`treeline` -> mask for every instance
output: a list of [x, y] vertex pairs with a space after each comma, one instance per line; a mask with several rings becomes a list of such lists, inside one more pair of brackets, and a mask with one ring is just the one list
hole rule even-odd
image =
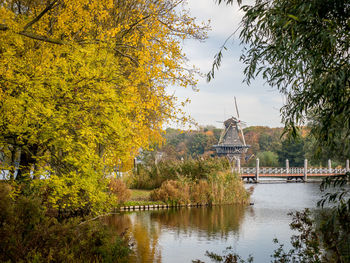
[[[321, 148], [316, 144], [316, 140], [309, 132], [308, 128], [304, 127], [299, 130], [299, 135], [295, 138], [291, 138], [283, 134], [283, 128], [272, 128], [264, 126], [252, 126], [244, 129], [244, 133], [246, 142], [250, 147], [241, 161], [242, 165], [249, 166], [255, 166], [255, 158], [260, 158], [260, 166], [285, 166], [285, 160], [288, 159], [291, 167], [299, 167], [303, 166], [305, 157], [309, 160], [309, 164], [313, 166], [327, 166], [327, 159], [332, 159], [332, 166], [344, 165], [346, 158], [350, 153], [341, 153], [332, 151], [332, 149]], [[182, 160], [183, 159], [215, 156], [215, 152], [213, 145], [218, 143], [222, 130], [213, 126], [204, 126], [195, 131], [186, 131], [170, 128], [166, 129], [164, 136], [166, 142], [160, 147], [156, 151], [145, 158]]]

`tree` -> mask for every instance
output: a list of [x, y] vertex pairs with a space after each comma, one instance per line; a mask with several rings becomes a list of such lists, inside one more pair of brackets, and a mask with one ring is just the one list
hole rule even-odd
[[[315, 0], [307, 1], [297, 0], [293, 1], [285, 0], [257, 0], [250, 6], [246, 5], [241, 7], [245, 13], [242, 22], [241, 41], [245, 46], [244, 52], [241, 59], [247, 66], [244, 71], [247, 84], [260, 74], [270, 85], [278, 88], [287, 98], [286, 105], [281, 109], [285, 130], [295, 136], [298, 130], [298, 125], [304, 125], [311, 120], [311, 133], [317, 141], [319, 147], [327, 146], [329, 150], [347, 153], [350, 146], [350, 40], [350, 2], [345, 0]], [[349, 262], [348, 240], [344, 237], [349, 237], [349, 218], [350, 212], [348, 192], [341, 189], [349, 180], [349, 171], [344, 176], [329, 178], [337, 188], [334, 193], [327, 194], [322, 202], [328, 201], [336, 203], [331, 210], [331, 217], [321, 222], [324, 227], [321, 236], [325, 244], [322, 248], [325, 256], [335, 254], [334, 262]], [[212, 71], [208, 75], [209, 81], [214, 75], [214, 71], [220, 64], [222, 53], [221, 50], [215, 59]], [[294, 239], [296, 246], [291, 252], [302, 252], [304, 256], [309, 251], [303, 251], [300, 240]], [[293, 254], [286, 258], [281, 253], [283, 262], [298, 260]], [[317, 250], [310, 250], [309, 256], [319, 257]], [[315, 229], [307, 222], [308, 232]], [[308, 240], [303, 232], [299, 237]], [[233, 0], [224, 0], [224, 2], [232, 4]], [[301, 256], [301, 261], [310, 259]], [[333, 185], [325, 180], [326, 185]], [[346, 244], [346, 249], [342, 250]]]
[[257, 157], [258, 157], [260, 161], [260, 165], [262, 166], [273, 167], [277, 167], [278, 165], [278, 156], [276, 153], [269, 151], [258, 152]]
[[200, 133], [194, 133], [196, 134], [192, 135], [188, 143], [188, 147], [189, 153], [191, 156], [198, 156], [203, 154], [206, 148], [207, 143], [208, 141], [208, 137], [206, 134]]
[[286, 139], [282, 142], [282, 146], [280, 150], [278, 152], [278, 159], [281, 166], [285, 166], [285, 160], [288, 159], [291, 167], [303, 167], [304, 163], [305, 156], [304, 147], [304, 141], [303, 137], [298, 139], [292, 140]]
[[[244, 71], [246, 77], [244, 81], [248, 83], [260, 74], [271, 85], [278, 88], [287, 98], [286, 104], [281, 110], [286, 129], [294, 135], [297, 131], [297, 126], [307, 123], [307, 118], [311, 113], [319, 125], [314, 125], [311, 131], [322, 145], [328, 144], [336, 148], [334, 144], [334, 138], [342, 138], [343, 142], [342, 148], [350, 149], [350, 65], [349, 60], [350, 36], [349, 32], [350, 6], [349, 1], [341, 0], [330, 1], [326, 0], [297, 1], [281, 0], [257, 0], [251, 5], [246, 5], [241, 7], [245, 14], [241, 23], [242, 29], [240, 36], [241, 42], [245, 47], [241, 59], [247, 66]], [[213, 69], [208, 75], [209, 79], [214, 76], [214, 70], [220, 63], [222, 55], [221, 50], [214, 61]], [[232, 4], [233, 0], [224, 0], [224, 2]]]
[[[51, 195], [48, 201], [53, 204], [78, 206], [95, 200], [94, 193], [100, 193], [95, 187], [105, 187], [101, 178], [105, 178], [117, 163], [132, 158], [140, 147], [146, 147], [151, 142], [161, 140], [162, 124], [170, 118], [176, 118], [178, 111], [175, 98], [165, 92], [165, 87], [170, 84], [185, 86], [195, 85], [195, 70], [183, 67], [185, 59], [180, 44], [184, 38], [205, 39], [205, 25], [198, 26], [180, 5], [185, 1], [161, 0], [124, 0], [116, 1], [104, 0], [58, 1], [0, 1], [0, 98], [0, 150], [10, 157], [9, 168], [14, 167], [14, 162], [21, 160], [16, 179], [21, 180], [28, 179], [31, 172], [35, 178], [49, 173], [51, 180], [36, 183], [48, 183]], [[14, 168], [10, 176], [14, 179]], [[77, 201], [77, 196], [84, 200]]]

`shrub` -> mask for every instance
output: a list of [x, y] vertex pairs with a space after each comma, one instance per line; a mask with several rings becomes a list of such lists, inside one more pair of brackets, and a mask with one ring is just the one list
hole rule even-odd
[[[59, 176], [52, 174], [49, 179], [41, 180], [34, 180], [29, 183], [30, 187], [26, 191], [27, 194], [35, 193], [39, 196], [41, 196], [44, 204], [51, 210], [57, 212], [57, 217], [61, 219], [67, 219], [72, 217], [81, 216], [97, 215], [110, 211], [116, 203], [116, 199], [114, 195], [110, 195], [108, 189], [108, 180], [102, 177], [101, 174], [92, 172], [92, 173], [88, 175], [78, 173], [73, 171], [69, 173]], [[23, 190], [21, 194], [25, 194]]]
[[112, 178], [109, 183], [109, 188], [111, 193], [117, 196], [118, 202], [121, 203], [122, 203], [130, 199], [131, 195], [131, 191], [127, 188], [126, 184], [120, 179], [114, 178]]
[[86, 221], [86, 223], [81, 223], [81, 219], [76, 217], [72, 219], [59, 221], [54, 217], [48, 216], [46, 208], [40, 198], [32, 195], [30, 196], [18, 195], [15, 199], [11, 197], [11, 188], [7, 185], [1, 182], [0, 187], [0, 262], [107, 262], [126, 261], [126, 257], [130, 251], [127, 240], [113, 233], [111, 229], [105, 225], [100, 221]]

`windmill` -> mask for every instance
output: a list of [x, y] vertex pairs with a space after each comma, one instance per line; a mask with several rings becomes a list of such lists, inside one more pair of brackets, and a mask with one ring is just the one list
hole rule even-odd
[[245, 123], [240, 120], [236, 97], [234, 97], [235, 106], [237, 117], [233, 116], [222, 123], [224, 123], [224, 129], [220, 137], [218, 144], [213, 146], [215, 149], [218, 156], [226, 156], [230, 162], [231, 168], [234, 159], [238, 163], [241, 158], [243, 153], [245, 153], [250, 146], [246, 144], [243, 132], [242, 126]]

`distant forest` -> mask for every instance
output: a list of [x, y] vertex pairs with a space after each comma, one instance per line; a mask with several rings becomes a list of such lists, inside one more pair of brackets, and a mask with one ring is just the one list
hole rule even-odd
[[[309, 159], [309, 164], [313, 166], [327, 166], [327, 159], [332, 159], [332, 166], [344, 166], [346, 156], [342, 153], [334, 153], [330, 155], [332, 149], [318, 149], [314, 139], [309, 133], [307, 128], [300, 129], [300, 133], [297, 139], [291, 139], [284, 135], [282, 136], [283, 132], [283, 128], [272, 128], [261, 126], [252, 126], [244, 129], [246, 144], [251, 146], [241, 162], [245, 166], [254, 166], [256, 157], [260, 158], [260, 165], [267, 167], [285, 166], [285, 159], [289, 160], [290, 167], [302, 167], [305, 158]], [[218, 143], [222, 130], [213, 126], [206, 126], [194, 131], [186, 131], [170, 128], [166, 129], [164, 136], [165, 140], [164, 144], [155, 151], [161, 154], [161, 159], [175, 159], [198, 158], [202, 157], [215, 156], [215, 151], [212, 146]]]

